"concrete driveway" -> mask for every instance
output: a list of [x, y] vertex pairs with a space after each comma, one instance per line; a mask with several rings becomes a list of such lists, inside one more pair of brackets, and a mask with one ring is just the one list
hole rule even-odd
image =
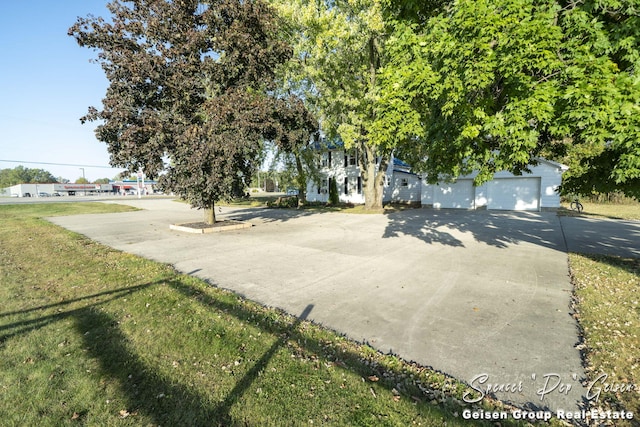
[[[582, 399], [584, 375], [578, 350], [576, 324], [570, 312], [571, 286], [569, 282], [565, 240], [558, 217], [553, 213], [477, 212], [419, 209], [384, 215], [358, 215], [258, 209], [222, 209], [222, 217], [248, 221], [255, 225], [251, 229], [199, 235], [170, 231], [168, 224], [201, 219], [201, 213], [171, 200], [127, 200], [125, 203], [144, 208], [138, 212], [50, 218], [53, 222], [115, 248], [173, 265], [180, 271], [206, 279], [214, 285], [231, 290], [269, 306], [279, 307], [290, 313], [299, 313], [311, 303], [315, 306], [309, 318], [376, 348], [437, 369], [485, 391], [490, 384], [509, 391], [495, 393], [503, 400], [530, 407], [573, 410]], [[482, 383], [480, 375], [487, 374], [487, 381]]]
[[615, 220], [581, 217], [560, 217], [561, 223], [567, 242], [568, 252], [578, 252], [582, 253], [615, 255], [623, 257], [640, 257], [640, 221]]

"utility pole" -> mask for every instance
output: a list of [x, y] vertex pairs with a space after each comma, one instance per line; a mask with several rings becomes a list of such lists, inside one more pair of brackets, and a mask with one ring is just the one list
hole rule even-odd
[[83, 184], [83, 196], [86, 196], [86, 189], [85, 184], [86, 180], [85, 175], [85, 168], [80, 168], [78, 169], [82, 170]]

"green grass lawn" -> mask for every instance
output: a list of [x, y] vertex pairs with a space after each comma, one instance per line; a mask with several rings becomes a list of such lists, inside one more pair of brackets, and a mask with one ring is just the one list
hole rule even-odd
[[[594, 382], [593, 395], [600, 389], [605, 390], [605, 384], [618, 388], [618, 392], [603, 392], [598, 400], [593, 402], [593, 407], [617, 410], [624, 409], [635, 413], [637, 426], [640, 412], [640, 259], [636, 258], [629, 259], [599, 255], [569, 254], [571, 276], [575, 291], [576, 316], [582, 331], [586, 370], [589, 379]], [[616, 425], [633, 425], [620, 423]]]
[[[42, 220], [41, 216], [122, 211], [130, 208], [111, 204], [91, 203], [0, 205], [0, 406], [2, 426], [53, 426], [76, 425], [107, 426], [191, 425], [223, 426], [308, 425], [410, 425], [439, 426], [478, 425], [461, 419], [462, 406], [458, 403], [465, 386], [441, 374], [380, 353], [313, 324], [261, 306], [177, 272], [170, 267], [111, 249]], [[484, 409], [496, 408], [491, 401], [484, 401]]]
[[640, 202], [629, 201], [628, 203], [596, 203], [581, 200], [584, 209], [582, 213], [579, 214], [575, 211], [571, 211], [569, 203], [562, 203], [562, 209], [558, 212], [562, 215], [581, 216], [599, 218], [619, 219], [636, 220], [640, 220]]
[[[597, 393], [597, 389], [616, 388], [623, 391], [613, 392], [602, 392], [597, 401], [591, 401], [594, 408], [632, 411], [635, 415], [635, 424], [618, 420], [616, 425], [639, 425], [640, 405], [640, 258], [627, 259], [613, 256], [578, 254], [571, 253], [569, 257], [571, 279], [574, 286], [575, 307], [576, 315], [584, 341], [581, 345], [585, 361], [586, 373], [593, 386], [593, 394]], [[625, 203], [596, 203], [581, 201], [585, 209], [580, 215], [588, 217], [613, 219], [640, 220], [640, 203], [632, 201]], [[560, 214], [579, 215], [566, 205]]]

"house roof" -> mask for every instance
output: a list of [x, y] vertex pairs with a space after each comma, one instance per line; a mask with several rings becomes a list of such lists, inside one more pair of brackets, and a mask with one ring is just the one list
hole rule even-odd
[[394, 166], [399, 166], [407, 168], [411, 168], [411, 166], [405, 162], [395, 157], [393, 157], [393, 162]]
[[320, 151], [323, 150], [327, 150], [344, 149], [344, 142], [339, 139], [329, 140], [325, 138], [320, 139], [322, 140], [314, 140], [309, 146], [314, 150]]
[[569, 166], [541, 157], [536, 157], [537, 162], [543, 162], [549, 164], [562, 170], [563, 172], [568, 170]]

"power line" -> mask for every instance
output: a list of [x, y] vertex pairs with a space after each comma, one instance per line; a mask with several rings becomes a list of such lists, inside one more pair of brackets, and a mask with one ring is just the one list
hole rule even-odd
[[33, 164], [48, 165], [60, 166], [81, 167], [101, 168], [114, 169], [124, 169], [120, 167], [97, 165], [72, 164], [44, 162], [22, 161], [14, 160], [4, 160], [0, 159], [0, 162], [17, 163]]

